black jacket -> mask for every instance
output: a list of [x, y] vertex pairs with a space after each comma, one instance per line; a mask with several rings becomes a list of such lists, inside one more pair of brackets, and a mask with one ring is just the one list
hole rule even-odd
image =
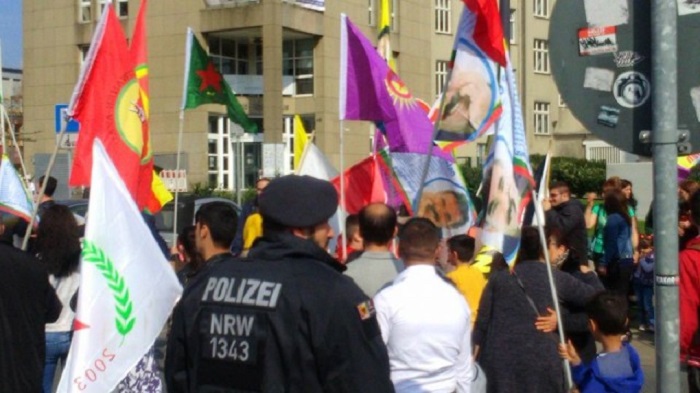
[[546, 225], [558, 227], [562, 232], [563, 236], [567, 241], [573, 258], [580, 264], [588, 264], [588, 258], [587, 253], [588, 247], [587, 232], [584, 213], [583, 206], [578, 200], [572, 199], [556, 206], [549, 210], [545, 213]]
[[33, 256], [7, 245], [0, 243], [0, 307], [0, 392], [41, 392], [45, 355], [45, 324], [56, 321], [61, 313], [62, 305], [50, 283], [47, 272]]
[[350, 279], [340, 273], [341, 265], [323, 250], [311, 242], [289, 235], [276, 235], [258, 240], [246, 260], [235, 259], [228, 254], [221, 254], [210, 259], [199, 274], [192, 279], [175, 310], [166, 363], [166, 378], [169, 392], [394, 392], [389, 376], [388, 354], [381, 338], [372, 303]]

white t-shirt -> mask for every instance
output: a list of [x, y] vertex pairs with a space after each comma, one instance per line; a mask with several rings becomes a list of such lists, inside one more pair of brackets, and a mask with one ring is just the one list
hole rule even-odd
[[62, 304], [63, 308], [59, 317], [56, 322], [46, 324], [45, 332], [68, 332], [73, 330], [73, 322], [75, 314], [70, 307], [70, 301], [71, 299], [78, 289], [80, 282], [80, 272], [75, 272], [67, 277], [63, 277], [58, 279], [52, 275], [48, 278]]
[[391, 377], [397, 393], [439, 392], [469, 392], [471, 381], [475, 375], [471, 352], [471, 335], [470, 310], [465, 300], [454, 287], [437, 274], [434, 265], [412, 265], [397, 276], [392, 285], [381, 290], [374, 298], [374, 302], [383, 340], [387, 346], [391, 370]]

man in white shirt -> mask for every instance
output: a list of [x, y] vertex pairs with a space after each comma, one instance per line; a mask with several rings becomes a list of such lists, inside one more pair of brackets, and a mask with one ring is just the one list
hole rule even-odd
[[407, 222], [399, 236], [399, 255], [407, 268], [395, 278], [392, 285], [381, 290], [374, 298], [374, 302], [383, 339], [387, 346], [390, 360], [391, 378], [397, 393], [411, 393], [426, 392], [437, 393], [468, 392], [475, 372], [471, 354], [470, 310], [465, 300], [451, 283], [437, 273], [435, 263], [440, 237], [438, 228], [430, 221], [424, 218], [413, 218]]

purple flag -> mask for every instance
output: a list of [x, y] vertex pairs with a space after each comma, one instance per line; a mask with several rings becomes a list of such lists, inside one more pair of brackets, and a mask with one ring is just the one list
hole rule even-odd
[[[381, 122], [390, 150], [396, 152], [427, 153], [434, 145], [432, 139], [433, 125], [428, 118], [428, 108], [420, 104], [400, 78], [379, 55], [371, 43], [343, 13], [341, 22], [340, 109], [340, 119], [353, 120], [363, 120]], [[452, 156], [435, 147], [433, 154], [453, 161]]]

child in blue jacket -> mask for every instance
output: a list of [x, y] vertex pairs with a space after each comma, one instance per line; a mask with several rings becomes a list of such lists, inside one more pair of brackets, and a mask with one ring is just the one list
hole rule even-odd
[[594, 337], [603, 347], [603, 352], [599, 354], [588, 364], [584, 364], [570, 341], [568, 345], [560, 344], [559, 352], [563, 359], [569, 360], [574, 381], [582, 393], [637, 393], [641, 391], [644, 381], [644, 376], [638, 353], [628, 342], [623, 342], [622, 337], [627, 330], [628, 320], [627, 315], [628, 307], [626, 301], [623, 297], [606, 290], [593, 297], [586, 306], [586, 310], [589, 320], [589, 328]]

